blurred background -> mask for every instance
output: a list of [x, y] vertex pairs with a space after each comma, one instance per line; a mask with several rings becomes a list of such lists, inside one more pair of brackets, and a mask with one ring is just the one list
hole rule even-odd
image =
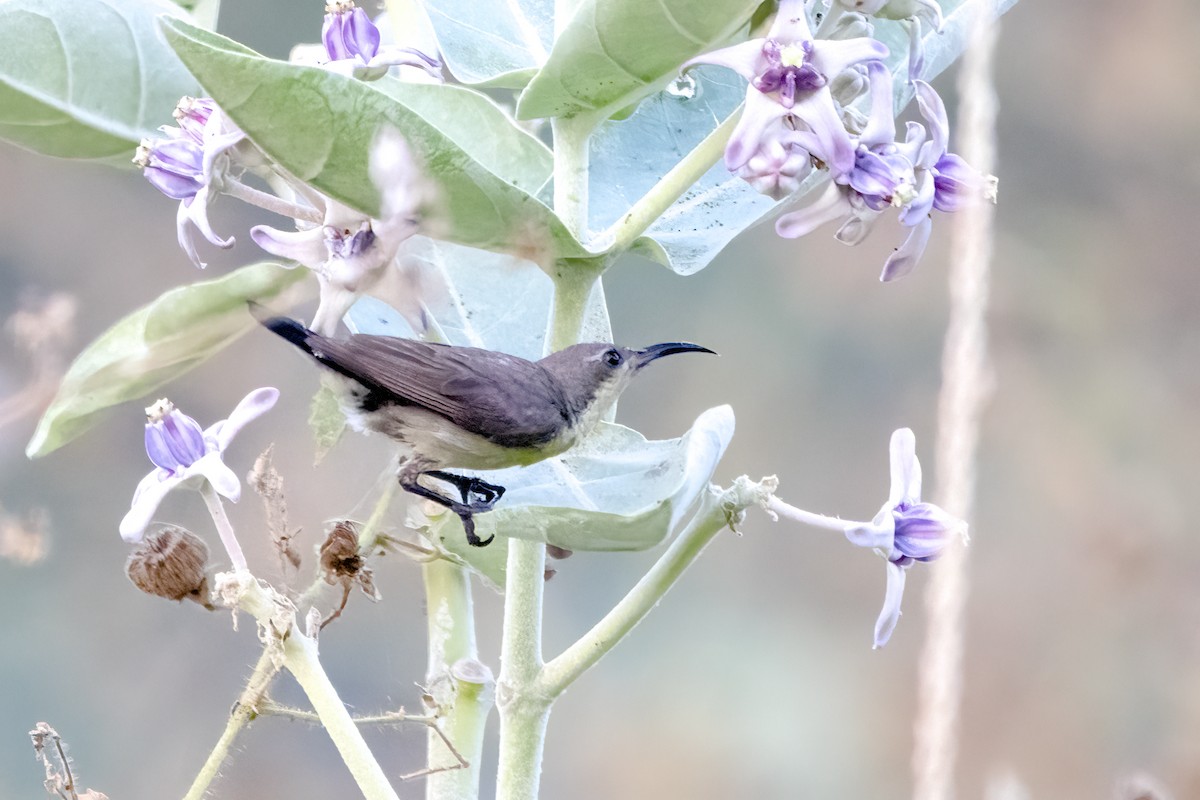
[[[998, 53], [1000, 199], [990, 322], [995, 391], [985, 417], [972, 537], [959, 797], [986, 798], [1004, 781], [1032, 799], [1131, 797], [1116, 788], [1136, 776], [1150, 776], [1173, 798], [1200, 798], [1200, 541], [1193, 502], [1200, 488], [1200, 290], [1195, 221], [1200, 208], [1200, 108], [1194, 102], [1200, 20], [1190, 2], [1054, 4], [1024, 0], [1004, 19]], [[904, 798], [912, 791], [909, 765], [927, 568], [911, 571], [905, 616], [887, 648], [871, 651], [871, 630], [885, 590], [883, 562], [834, 535], [749, 515], [741, 534], [722, 533], [656, 611], [554, 707], [542, 779], [545, 798]], [[814, 511], [868, 519], [887, 495], [887, 436], [900, 425], [914, 428], [931, 488], [941, 341], [945, 322], [948, 225], [941, 224], [917, 273], [891, 286], [875, 279], [894, 241], [887, 224], [856, 250], [837, 245], [828, 229], [801, 241], [779, 240], [768, 226], [748, 233], [706, 270], [688, 279], [632, 258], [606, 278], [616, 340], [635, 345], [670, 339], [696, 340], [723, 354], [703, 367], [677, 362], [651, 373], [625, 395], [618, 419], [654, 438], [676, 437], [704, 408], [731, 402], [739, 427], [716, 480], [778, 473], [783, 499]], [[43, 796], [26, 731], [44, 719], [70, 743], [81, 783], [123, 800], [181, 797], [220, 733], [260, 647], [248, 618], [233, 632], [229, 615], [143, 596], [126, 581], [117, 524], [148, 465], [142, 445], [142, 407], [129, 403], [76, 443], [34, 463], [23, 456], [36, 413], [0, 426], [0, 504], [14, 519], [45, 510], [44, 540], [10, 540], [0, 557], [0, 798]], [[175, 245], [174, 207], [135, 172], [60, 162], [0, 146], [0, 316], [9, 317], [28, 299], [66, 291], [79, 303], [70, 357], [117, 319], [173, 286], [200, 278]], [[256, 333], [164, 391], [204, 426], [225, 416], [248, 389], [273, 384], [284, 392], [277, 410], [245, 430], [227, 459], [240, 474], [271, 441], [306, 556], [329, 518], [357, 504], [384, 461], [383, 443], [353, 436], [315, 469], [306, 416], [317, 373]], [[419, 569], [397, 556], [378, 564], [379, 605], [354, 595], [346, 616], [322, 635], [322, 660], [354, 711], [419, 707], [425, 637]], [[265, 717], [245, 731], [212, 794], [221, 798], [355, 796], [356, 789], [325, 735], [306, 724]], [[547, 586], [546, 653], [556, 654], [616, 602], [655, 559], [649, 554], [576, 554]], [[220, 30], [271, 56], [318, 37], [320, 9], [304, 15], [282, 0], [224, 7]], [[244, 232], [260, 219], [228, 199], [216, 205], [215, 228], [240, 240], [231, 253], [206, 250], [209, 277], [260, 257]], [[367, 734], [392, 776], [423, 764], [423, 729]], [[484, 587], [477, 592], [481, 654], [498, 671], [500, 597]], [[37, 372], [7, 339], [0, 347], [0, 396], [18, 392]], [[171, 495], [158, 514], [215, 539], [195, 494]], [[246, 531], [263, 519], [259, 501], [248, 491], [233, 518]], [[251, 564], [274, 565], [266, 541], [245, 541]], [[287, 676], [276, 683], [280, 700], [304, 702]], [[936, 82], [954, 113], [953, 73]]]

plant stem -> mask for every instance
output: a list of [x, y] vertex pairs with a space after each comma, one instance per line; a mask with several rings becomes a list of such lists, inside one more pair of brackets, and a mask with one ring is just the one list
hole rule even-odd
[[617, 221], [597, 237], [593, 245], [598, 250], [621, 252], [628, 249], [666, 210], [721, 159], [731, 134], [741, 116], [742, 106], [739, 107], [666, 174]]
[[200, 492], [212, 517], [220, 538], [228, 553], [234, 572], [248, 572], [248, 567], [244, 555], [231, 524], [225, 512], [220, 498], [208, 481], [204, 481]]
[[[434, 700], [444, 733], [467, 764], [464, 769], [444, 769], [429, 776], [426, 788], [426, 800], [469, 800], [478, 796], [481, 757], [485, 724], [494, 699], [494, 682], [489, 671], [477, 658], [470, 576], [461, 566], [440, 558], [423, 563], [429, 637], [429, 656], [425, 687]], [[440, 734], [431, 728], [428, 735], [428, 768], [437, 769], [460, 764], [458, 757], [448, 749]]]
[[848, 528], [862, 527], [868, 524], [851, 520], [845, 520], [802, 510], [772, 496], [767, 502], [766, 509], [770, 513], [776, 514], [791, 520], [814, 526], [844, 533]]
[[202, 800], [228, 755], [230, 748], [244, 726], [258, 714], [258, 708], [269, 684], [280, 669], [275, 662], [276, 653], [270, 648], [266, 648], [260, 657], [233, 711], [221, 736], [185, 796], [183, 800]]
[[533, 800], [537, 799], [546, 724], [551, 701], [537, 690], [542, 666], [542, 608], [545, 560], [545, 544], [510, 537], [507, 563], [502, 652], [497, 701], [500, 713], [500, 747], [496, 797], [502, 800]]
[[245, 202], [283, 216], [315, 223], [323, 222], [324, 217], [323, 213], [317, 209], [292, 203], [274, 195], [255, 189], [232, 178], [226, 178], [221, 188], [224, 193]]
[[557, 118], [552, 121], [554, 170], [553, 208], [563, 223], [581, 242], [587, 237], [588, 203], [589, 138], [595, 123], [590, 115], [581, 114], [571, 118]]
[[[500, 742], [496, 797], [501, 800], [537, 800], [545, 735], [551, 700], [541, 692], [543, 595], [546, 552], [544, 543], [508, 538], [501, 667], [497, 688], [497, 704], [500, 716]], [[554, 137], [554, 210], [564, 224], [581, 242], [587, 235], [589, 137], [596, 121], [583, 113], [571, 119], [558, 118], [551, 123]], [[555, 284], [554, 303], [544, 348], [551, 353], [578, 342], [590, 296], [608, 259], [594, 259], [559, 259], [549, 271]], [[561, 30], [574, 4], [571, 0], [556, 1], [556, 26]]]
[[218, 575], [218, 595], [255, 617], [267, 638], [268, 648], [281, 655], [283, 664], [293, 675], [303, 690], [366, 800], [398, 800], [398, 796], [371, 752], [356, 725], [319, 662], [316, 640], [306, 636], [295, 624], [295, 608], [287, 600], [246, 572]]

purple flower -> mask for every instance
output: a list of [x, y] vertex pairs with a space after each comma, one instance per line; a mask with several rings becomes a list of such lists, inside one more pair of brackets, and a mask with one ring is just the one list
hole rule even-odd
[[749, 81], [744, 111], [725, 150], [725, 165], [732, 172], [736, 172], [762, 151], [769, 138], [780, 135], [779, 121], [787, 117], [790, 121], [787, 129], [807, 132], [809, 152], [827, 165], [834, 174], [841, 174], [853, 167], [854, 151], [829, 87], [831, 81], [854, 64], [885, 58], [889, 54], [885, 45], [872, 39], [859, 38], [840, 41], [814, 40], [807, 21], [803, 0], [781, 0], [776, 17], [765, 38], [755, 39], [694, 58], [683, 65], [684, 70], [698, 64], [713, 64], [735, 70]]
[[932, 561], [938, 557], [954, 536], [966, 537], [967, 524], [935, 505], [921, 501], [921, 468], [915, 453], [915, 436], [909, 428], [901, 428], [893, 433], [890, 444], [891, 487], [889, 497], [872, 522], [847, 528], [846, 537], [857, 546], [873, 548], [887, 559], [887, 586], [883, 608], [875, 625], [874, 646], [878, 648], [886, 644], [899, 619], [906, 572], [914, 563]]
[[177, 487], [200, 488], [206, 480], [218, 494], [236, 502], [240, 498], [241, 485], [236, 475], [222, 460], [223, 453], [242, 427], [274, 406], [279, 394], [277, 389], [267, 387], [254, 390], [238, 404], [228, 418], [202, 430], [194, 419], [178, 411], [167, 399], [160, 400], [146, 410], [147, 416], [145, 443], [147, 454], [156, 467], [142, 479], [135, 491], [129, 512], [124, 517], [119, 528], [122, 538], [129, 542], [140, 542], [151, 518], [167, 493]]
[[778, 200], [797, 191], [804, 180], [813, 170], [812, 157], [804, 146], [805, 136], [791, 131], [786, 131], [780, 135], [764, 137], [757, 152], [742, 166], [735, 170], [735, 174], [747, 182], [758, 192]]
[[385, 75], [391, 66], [413, 66], [421, 69], [441, 81], [441, 61], [415, 48], [392, 46], [381, 46], [381, 33], [363, 9], [357, 8], [352, 0], [336, 0], [327, 5], [322, 32], [322, 39], [328, 60], [323, 66], [365, 80], [375, 80]]
[[404, 139], [392, 129], [385, 129], [377, 136], [370, 153], [369, 174], [382, 196], [380, 219], [371, 219], [327, 197], [323, 224], [296, 231], [284, 231], [262, 225], [252, 228], [250, 234], [255, 243], [272, 254], [299, 262], [314, 271], [320, 280], [320, 305], [313, 323], [313, 330], [332, 335], [341, 318], [360, 295], [375, 286], [383, 277], [402, 243], [417, 232], [420, 208], [428, 201], [426, 183]]
[[194, 264], [201, 268], [207, 266], [200, 260], [191, 236], [190, 226], [195, 226], [209, 242], [226, 250], [234, 244], [234, 238], [223, 239], [214, 232], [207, 218], [207, 208], [219, 191], [230, 162], [229, 151], [245, 139], [244, 134], [229, 121], [211, 99], [183, 97], [173, 113], [180, 127], [162, 126], [163, 138], [144, 139], [137, 150], [133, 162], [142, 168], [146, 179], [167, 196], [180, 201], [177, 217], [177, 233], [179, 244]]
[[910, 274], [926, 248], [932, 228], [931, 210], [953, 211], [985, 192], [987, 182], [958, 156], [946, 152], [949, 130], [944, 105], [934, 89], [923, 81], [913, 81], [919, 110], [930, 128], [915, 122], [908, 122], [904, 141], [894, 141], [896, 131], [892, 108], [892, 79], [887, 67], [878, 61], [867, 64], [872, 104], [865, 128], [855, 143], [853, 166], [840, 176], [836, 175], [820, 196], [807, 207], [783, 214], [776, 222], [776, 233], [787, 238], [801, 237], [830, 222], [842, 221], [835, 238], [849, 245], [860, 243], [869, 233], [877, 217], [890, 206], [898, 208], [898, 221], [910, 231], [902, 244], [886, 260], [880, 280], [888, 282]]

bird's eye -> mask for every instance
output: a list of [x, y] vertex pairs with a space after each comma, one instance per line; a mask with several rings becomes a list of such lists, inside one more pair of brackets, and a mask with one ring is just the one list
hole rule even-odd
[[610, 349], [603, 356], [605, 363], [612, 367], [616, 367], [622, 364], [623, 358], [619, 351], [615, 349]]

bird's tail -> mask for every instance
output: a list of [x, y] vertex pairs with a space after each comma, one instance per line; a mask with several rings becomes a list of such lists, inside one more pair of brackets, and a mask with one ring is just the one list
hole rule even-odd
[[265, 327], [310, 355], [314, 355], [313, 348], [309, 338], [317, 336], [314, 332], [308, 329], [299, 321], [283, 316], [271, 316], [265, 307], [257, 303], [250, 302], [249, 307], [251, 314]]

